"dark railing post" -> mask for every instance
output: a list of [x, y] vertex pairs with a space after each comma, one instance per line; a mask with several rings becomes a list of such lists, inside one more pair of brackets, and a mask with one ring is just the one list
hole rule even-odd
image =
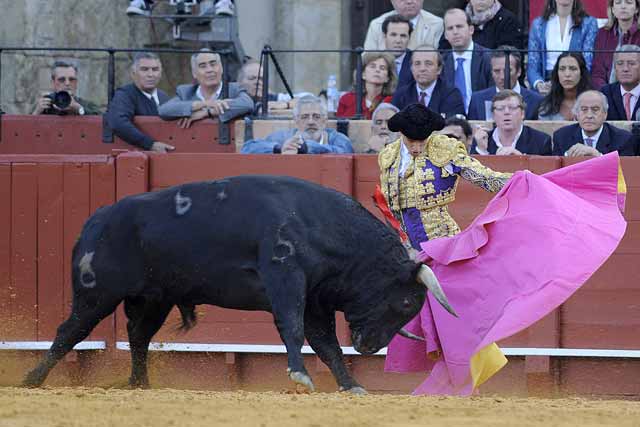
[[354, 117], [356, 119], [362, 119], [363, 115], [362, 114], [363, 87], [362, 80], [363, 65], [362, 58], [362, 54], [364, 50], [362, 47], [358, 47], [355, 49], [356, 57], [355, 89], [356, 93], [356, 113]]
[[[225, 54], [220, 54], [221, 62], [223, 69], [222, 84], [223, 86], [221, 95], [222, 99], [229, 99], [229, 81], [228, 62], [228, 53], [223, 53]], [[219, 136], [219, 144], [223, 145], [227, 145], [231, 143], [230, 136], [230, 126], [229, 122], [223, 123], [219, 117]]]
[[262, 71], [263, 89], [261, 97], [261, 117], [265, 119], [268, 115], [268, 101], [269, 79], [269, 54], [272, 48], [268, 45], [265, 45], [262, 51]]
[[512, 89], [511, 83], [510, 80], [510, 52], [507, 50], [504, 51], [505, 57], [505, 69], [504, 73], [505, 83], [504, 85], [505, 89]]
[[107, 105], [109, 105], [114, 94], [115, 90], [115, 49], [109, 49], [108, 52], [109, 57], [108, 58], [108, 98]]

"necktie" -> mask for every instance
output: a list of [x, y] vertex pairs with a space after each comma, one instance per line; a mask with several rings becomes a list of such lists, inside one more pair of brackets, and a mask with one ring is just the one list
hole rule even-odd
[[627, 120], [631, 120], [631, 101], [632, 93], [628, 92], [623, 95], [624, 101], [624, 106]]
[[455, 72], [455, 87], [459, 89], [462, 95], [466, 107], [467, 90], [466, 86], [466, 82], [464, 70], [464, 64], [465, 58], [457, 58], [456, 61], [457, 64]]
[[420, 92], [419, 103], [421, 104], [428, 107], [426, 100], [427, 92], [422, 91]]
[[585, 144], [589, 147], [594, 148], [594, 140], [591, 138], [586, 138], [585, 140]]

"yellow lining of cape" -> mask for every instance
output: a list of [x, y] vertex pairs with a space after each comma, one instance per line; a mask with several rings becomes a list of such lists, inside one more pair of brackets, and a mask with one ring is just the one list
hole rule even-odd
[[472, 356], [470, 363], [470, 368], [474, 389], [481, 385], [507, 364], [507, 359], [498, 346], [493, 342], [482, 349]]
[[618, 182], [617, 189], [618, 193], [622, 194], [626, 194], [627, 192], [626, 182], [622, 170], [620, 161], [619, 160], [618, 169]]

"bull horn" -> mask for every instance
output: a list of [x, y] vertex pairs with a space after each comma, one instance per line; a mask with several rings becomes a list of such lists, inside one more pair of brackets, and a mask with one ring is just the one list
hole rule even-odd
[[455, 311], [451, 306], [435, 275], [431, 269], [427, 266], [423, 264], [419, 269], [417, 277], [418, 281], [425, 285], [429, 291], [446, 310], [454, 316], [459, 317]]
[[417, 341], [422, 341], [422, 342], [426, 341], [425, 338], [418, 336], [409, 332], [403, 328], [397, 333], [400, 335], [406, 338]]

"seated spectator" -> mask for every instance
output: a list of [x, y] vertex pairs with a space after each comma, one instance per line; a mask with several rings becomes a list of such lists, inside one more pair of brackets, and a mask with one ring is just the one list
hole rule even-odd
[[[237, 83], [247, 92], [254, 102], [254, 114], [261, 114], [261, 109], [263, 86], [263, 80], [259, 60], [251, 59], [244, 63], [238, 73], [237, 79]], [[269, 109], [281, 110], [286, 109], [292, 109], [295, 101], [286, 93], [268, 93]], [[309, 94], [308, 91], [294, 94], [296, 98]]]
[[480, 130], [475, 133], [475, 139], [471, 147], [471, 154], [524, 155], [550, 155], [552, 151], [552, 145], [550, 136], [527, 126], [523, 125], [525, 106], [522, 96], [514, 91], [505, 89], [494, 95], [492, 108], [496, 128], [488, 134]]
[[[235, 14], [235, 7], [234, 0], [198, 0], [195, 2], [199, 3], [199, 16], [214, 15], [212, 14], [232, 16]], [[154, 0], [131, 0], [126, 12], [129, 16], [136, 15], [150, 16], [153, 8]], [[191, 13], [190, 7], [185, 9], [184, 3], [178, 10], [177, 13]]]
[[502, 5], [499, 0], [469, 0], [465, 10], [467, 14], [471, 17], [471, 21], [475, 29], [473, 36], [473, 41], [489, 49], [496, 49], [498, 46], [505, 45], [513, 46], [518, 49], [524, 49], [524, 36], [522, 28], [516, 16]]
[[[363, 55], [363, 67], [362, 78], [364, 93], [362, 99], [362, 112], [365, 119], [370, 119], [373, 112], [381, 102], [390, 102], [397, 83], [397, 79], [395, 71], [395, 65], [392, 54], [384, 53], [370, 52]], [[353, 117], [356, 113], [356, 94], [355, 90], [341, 96], [339, 102], [336, 114], [337, 117]], [[354, 73], [355, 79], [360, 77]]]
[[560, 121], [565, 120], [574, 120], [573, 107], [578, 96], [585, 91], [592, 89], [590, 77], [584, 58], [580, 52], [565, 52], [560, 55], [551, 75], [551, 89], [549, 94], [544, 97], [540, 104], [539, 111], [539, 119]]
[[298, 99], [293, 112], [296, 128], [292, 129], [277, 131], [269, 135], [263, 140], [251, 140], [244, 143], [241, 152], [245, 154], [328, 154], [354, 153], [351, 143], [348, 137], [332, 129], [326, 127], [327, 119], [327, 113], [326, 106], [322, 100], [315, 96], [309, 95]]
[[[102, 113], [97, 105], [89, 101], [82, 99], [76, 95], [78, 84], [77, 67], [70, 63], [62, 61], [56, 61], [53, 65], [51, 71], [51, 87], [53, 92], [44, 95], [37, 100], [36, 106], [32, 114], [37, 115], [42, 114], [65, 115], [97, 115]], [[60, 92], [67, 92], [69, 97], [64, 96], [64, 94], [58, 96], [65, 103], [69, 103], [65, 108], [54, 104], [54, 95]]]
[[617, 83], [605, 85], [601, 90], [607, 98], [609, 106], [607, 120], [636, 120], [639, 118], [637, 113], [640, 106], [638, 101], [640, 94], [640, 47], [635, 45], [623, 45], [616, 50], [614, 57], [614, 69]]
[[469, 152], [473, 139], [473, 130], [468, 121], [463, 118], [458, 116], [456, 116], [445, 119], [445, 127], [441, 130], [433, 133], [445, 135], [463, 142]]
[[180, 119], [179, 126], [183, 128], [188, 128], [192, 122], [208, 118], [217, 118], [223, 123], [252, 112], [254, 107], [253, 101], [247, 92], [237, 83], [229, 83], [229, 99], [222, 99], [222, 90], [223, 86], [222, 79], [224, 73], [219, 54], [215, 53], [208, 49], [204, 49], [191, 56], [191, 68], [193, 76], [197, 83], [179, 85], [176, 91], [176, 96], [166, 103], [160, 106], [159, 111], [160, 117], [166, 120]]
[[452, 47], [453, 51], [447, 51], [443, 56], [444, 66], [442, 76], [449, 86], [455, 87], [461, 92], [465, 106], [465, 113], [468, 109], [469, 103], [473, 92], [485, 89], [493, 84], [491, 71], [490, 52], [484, 47], [474, 42], [472, 38], [474, 27], [469, 16], [462, 9], [448, 9], [444, 16], [445, 37]]
[[411, 71], [415, 81], [410, 84], [396, 90], [392, 102], [395, 106], [402, 110], [409, 104], [420, 103], [445, 117], [449, 117], [458, 114], [464, 115], [464, 103], [460, 91], [447, 85], [440, 77], [443, 68], [442, 57], [439, 52], [431, 50], [429, 46], [422, 46], [412, 53]]
[[364, 45], [365, 50], [385, 50], [385, 43], [382, 30], [382, 24], [387, 17], [393, 14], [397, 14], [411, 21], [414, 28], [407, 48], [414, 50], [418, 46], [427, 45], [432, 48], [436, 48], [443, 33], [443, 20], [440, 18], [422, 9], [424, 0], [416, 0], [412, 1], [402, 0], [391, 0], [394, 10], [386, 13], [372, 20], [369, 25]]
[[636, 155], [636, 140], [630, 132], [615, 127], [605, 122], [607, 115], [608, 105], [607, 98], [600, 92], [592, 90], [582, 93], [578, 98], [574, 108], [578, 123], [560, 128], [553, 133], [553, 155], [574, 157], [581, 156], [599, 156], [616, 150], [621, 155]]
[[396, 14], [391, 14], [382, 22], [382, 29], [385, 45], [385, 49], [393, 51], [396, 74], [398, 77], [398, 87], [412, 82], [411, 68], [411, 52], [407, 48], [413, 29], [411, 21], [406, 18]]
[[603, 28], [599, 29], [595, 41], [595, 50], [592, 69], [592, 80], [595, 88], [599, 89], [608, 84], [616, 81], [613, 63], [613, 52], [618, 47], [622, 45], [640, 45], [640, 32], [638, 28], [638, 15], [640, 12], [640, 0], [608, 0], [608, 22]]
[[[495, 85], [484, 90], [473, 93], [471, 99], [467, 116], [469, 120], [492, 120], [492, 116], [487, 117], [487, 109], [490, 112], [491, 101], [494, 95], [501, 90], [508, 88], [522, 95], [526, 105], [525, 120], [537, 120], [538, 116], [538, 108], [543, 96], [535, 92], [520, 86], [519, 81], [522, 71], [522, 67], [521, 56], [518, 50], [510, 46], [500, 46], [496, 51], [491, 53], [491, 63], [492, 77]], [[510, 73], [510, 81], [509, 86], [505, 85], [505, 63], [506, 65], [505, 51], [509, 51]]]
[[162, 67], [159, 57], [152, 53], [143, 53], [135, 54], [131, 70], [133, 83], [117, 89], [105, 115], [106, 121], [105, 131], [109, 133], [109, 128], [119, 137], [129, 144], [148, 150], [159, 152], [165, 152], [174, 150], [173, 146], [159, 141], [155, 141], [152, 137], [141, 132], [133, 123], [134, 116], [158, 116], [158, 106], [164, 103], [169, 99], [167, 94], [157, 88], [162, 74]]
[[398, 139], [400, 135], [399, 133], [390, 131], [388, 128], [388, 120], [394, 115], [400, 111], [397, 107], [389, 103], [381, 103], [372, 114], [371, 127], [371, 135], [368, 142], [369, 149], [365, 153], [378, 153], [388, 144]]
[[528, 46], [528, 59], [527, 76], [530, 86], [543, 95], [547, 95], [551, 90], [551, 73], [561, 53], [568, 51], [583, 51], [587, 69], [591, 70], [594, 43], [598, 28], [596, 19], [587, 15], [582, 4], [581, 0], [545, 0], [544, 12], [542, 16], [535, 19], [531, 25]]

